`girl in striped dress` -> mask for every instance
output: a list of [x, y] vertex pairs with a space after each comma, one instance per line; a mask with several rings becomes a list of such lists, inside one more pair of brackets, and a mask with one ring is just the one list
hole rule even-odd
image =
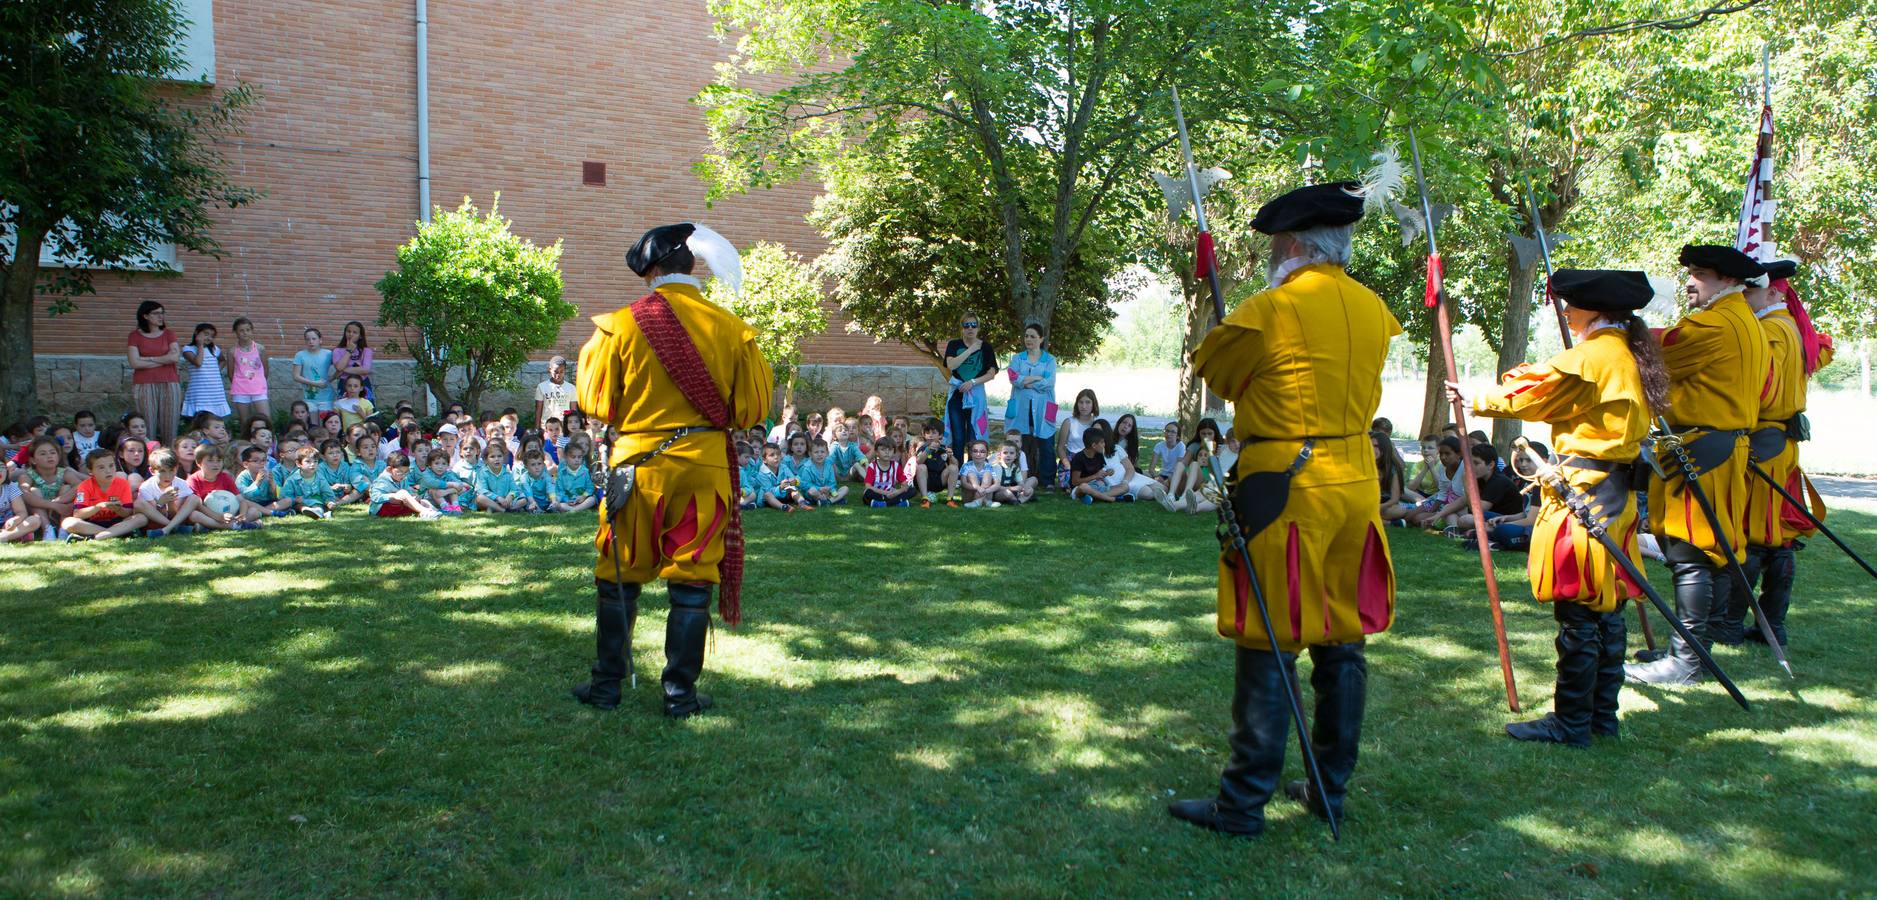
[[222, 417], [231, 415], [224, 378], [228, 364], [221, 349], [213, 342], [218, 332], [212, 323], [201, 323], [196, 326], [191, 344], [181, 350], [183, 360], [188, 366], [188, 382], [181, 410], [182, 418], [189, 418], [204, 410]]

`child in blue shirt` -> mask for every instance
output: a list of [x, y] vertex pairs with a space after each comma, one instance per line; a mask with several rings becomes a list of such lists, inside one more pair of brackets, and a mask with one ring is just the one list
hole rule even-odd
[[555, 478], [555, 488], [559, 501], [559, 509], [563, 512], [578, 512], [594, 507], [598, 501], [587, 460], [590, 453], [590, 443], [583, 435], [569, 439], [562, 452], [562, 462]]
[[527, 506], [516, 489], [514, 476], [507, 467], [507, 449], [503, 444], [492, 441], [482, 454], [483, 464], [476, 470], [473, 485], [477, 508], [493, 512], [524, 512]]
[[784, 477], [781, 471], [781, 450], [776, 444], [766, 444], [763, 449], [763, 461], [758, 471], [756, 485], [759, 505], [791, 512], [806, 505], [797, 487], [797, 481], [792, 477]]
[[441, 513], [433, 506], [416, 495], [410, 475], [410, 460], [402, 451], [393, 451], [384, 462], [379, 473], [368, 486], [370, 500], [368, 510], [369, 514], [382, 517], [399, 517], [415, 515], [422, 519], [436, 519]]
[[343, 446], [339, 440], [329, 438], [321, 443], [319, 452], [324, 460], [317, 465], [315, 476], [334, 497], [332, 508], [354, 502], [363, 498], [363, 491], [353, 482], [350, 464], [346, 461]]
[[738, 502], [742, 509], [755, 509], [758, 505], [760, 473], [761, 466], [750, 444], [746, 440], [737, 443], [739, 466], [739, 480], [740, 494]]
[[1181, 430], [1178, 421], [1169, 421], [1165, 427], [1164, 440], [1154, 451], [1156, 466], [1155, 478], [1163, 488], [1170, 488], [1172, 479], [1185, 455], [1186, 445], [1180, 440]]
[[787, 438], [786, 453], [781, 462], [780, 471], [783, 478], [800, 480], [800, 469], [809, 464], [809, 438], [805, 432], [799, 432]]
[[442, 513], [462, 513], [465, 505], [472, 509], [476, 507], [473, 487], [450, 468], [453, 455], [440, 449], [433, 451], [427, 461], [427, 465], [418, 477], [417, 487], [425, 498]]
[[547, 472], [545, 453], [540, 448], [532, 447], [523, 453], [522, 459], [523, 471], [515, 477], [516, 490], [524, 509], [537, 514], [558, 512], [560, 504], [556, 493], [554, 477]]
[[266, 452], [260, 445], [250, 445], [241, 452], [243, 470], [236, 480], [238, 490], [242, 498], [256, 504], [271, 516], [284, 516], [293, 511], [293, 501], [282, 496], [280, 482], [270, 467]]
[[998, 475], [990, 461], [988, 442], [980, 439], [970, 442], [967, 461], [960, 467], [959, 482], [966, 501], [964, 505], [968, 508], [995, 507], [1001, 505], [994, 497], [998, 484]]
[[354, 459], [349, 465], [350, 482], [362, 493], [369, 493], [373, 485], [386, 468], [388, 463], [378, 459], [379, 449], [379, 440], [367, 434], [361, 436], [354, 441]]
[[304, 447], [298, 452], [297, 467], [282, 483], [280, 489], [282, 498], [291, 501], [293, 508], [305, 515], [318, 519], [326, 519], [338, 503], [329, 485], [319, 477], [320, 453], [312, 447]]
[[857, 440], [857, 430], [854, 423], [843, 421], [836, 429], [836, 442], [830, 446], [830, 455], [839, 479], [864, 482], [867, 463], [866, 454]]
[[801, 492], [809, 503], [815, 505], [843, 504], [849, 491], [847, 487], [838, 485], [837, 469], [830, 459], [829, 444], [823, 440], [817, 439], [813, 442], [809, 460], [798, 465], [796, 472]]

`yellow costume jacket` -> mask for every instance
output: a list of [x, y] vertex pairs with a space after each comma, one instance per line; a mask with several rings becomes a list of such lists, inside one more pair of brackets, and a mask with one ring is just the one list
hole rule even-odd
[[[1771, 359], [1764, 331], [1739, 292], [1717, 297], [1707, 308], [1692, 312], [1661, 335], [1664, 362], [1671, 380], [1669, 422], [1691, 442], [1709, 429], [1741, 431], [1731, 458], [1700, 475], [1700, 482], [1722, 522], [1729, 544], [1738, 552], [1744, 547], [1746, 507], [1746, 432], [1757, 423], [1763, 398], [1771, 389]], [[1702, 549], [1715, 566], [1726, 565], [1718, 542], [1692, 491], [1683, 490], [1679, 475], [1666, 482], [1653, 478], [1648, 494], [1652, 529], [1658, 537], [1682, 540]]]
[[[1770, 429], [1784, 430], [1788, 421], [1805, 410], [1808, 387], [1800, 335], [1790, 311], [1777, 304], [1760, 312], [1758, 321], [1767, 337], [1773, 375], [1770, 390], [1765, 393], [1755, 430]], [[1795, 538], [1811, 536], [1817, 530], [1798, 511], [1791, 509], [1773, 488], [1749, 473], [1747, 480], [1746, 542], [1766, 546], [1782, 546]], [[1771, 458], [1758, 461], [1759, 467], [1795, 497], [1810, 504], [1813, 513], [1822, 519], [1826, 513], [1823, 501], [1799, 467], [1799, 443], [1786, 439], [1781, 452]], [[1829, 364], [1831, 349], [1827, 346], [1821, 350], [1820, 365]]]
[[[1562, 457], [1578, 457], [1622, 463], [1634, 462], [1649, 428], [1649, 412], [1638, 369], [1621, 327], [1600, 328], [1543, 364], [1519, 367], [1505, 374], [1499, 390], [1473, 399], [1473, 411], [1479, 415], [1550, 423], [1555, 451]], [[1629, 580], [1602, 545], [1585, 530], [1555, 492], [1545, 488], [1527, 562], [1534, 597], [1541, 602], [1566, 601], [1581, 603], [1598, 612], [1614, 612], [1624, 600], [1642, 596], [1641, 588]], [[1632, 560], [1639, 560], [1637, 541], [1639, 517], [1635, 500], [1626, 490], [1622, 509], [1605, 521], [1608, 533]], [[1587, 468], [1561, 465], [1559, 471], [1573, 488], [1589, 496], [1610, 474]]]
[[[604, 511], [596, 542], [600, 555], [594, 574], [601, 580], [643, 583], [658, 578], [691, 583], [717, 583], [729, 511], [735, 503], [722, 431], [689, 434], [637, 469], [636, 483], [619, 538], [622, 559], [614, 561]], [[592, 318], [597, 329], [581, 351], [577, 373], [577, 395], [581, 411], [612, 426], [619, 435], [610, 452], [610, 464], [619, 465], [662, 444], [676, 428], [710, 424], [683, 396], [642, 335], [628, 307]], [[704, 299], [700, 291], [690, 284], [672, 283], [657, 288], [684, 327], [729, 405], [733, 427], [748, 428], [763, 420], [771, 405], [773, 372], [757, 346], [753, 329], [733, 314]]]
[[[1248, 541], [1281, 648], [1290, 653], [1310, 645], [1349, 643], [1391, 627], [1394, 613], [1394, 580], [1377, 497], [1379, 481], [1368, 430], [1381, 396], [1381, 374], [1390, 339], [1402, 328], [1379, 298], [1338, 266], [1322, 264], [1299, 268], [1282, 285], [1254, 294], [1208, 336], [1194, 354], [1197, 370], [1213, 391], [1235, 404], [1234, 432], [1245, 443], [1236, 465], [1239, 474], [1285, 470], [1295, 460], [1305, 438], [1316, 438], [1312, 456], [1296, 474], [1287, 506], [1276, 521]], [[1252, 649], [1270, 648], [1249, 596], [1249, 581], [1234, 549], [1221, 555], [1218, 598], [1218, 633]]]

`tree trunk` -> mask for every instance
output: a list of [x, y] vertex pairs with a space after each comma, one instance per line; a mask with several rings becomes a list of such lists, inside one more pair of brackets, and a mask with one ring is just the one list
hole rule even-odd
[[[1508, 294], [1498, 357], [1498, 370], [1494, 375], [1505, 372], [1526, 361], [1525, 356], [1529, 346], [1533, 314], [1532, 299], [1537, 266], [1521, 266], [1516, 251], [1508, 245], [1505, 251], [1508, 283]], [[1522, 432], [1522, 424], [1518, 419], [1493, 419], [1492, 441], [1502, 455], [1509, 455], [1513, 442]], [[1546, 315], [1550, 320], [1556, 316]]]
[[32, 334], [40, 252], [46, 232], [21, 223], [17, 229], [13, 261], [7, 270], [3, 297], [0, 301], [0, 421], [16, 421], [37, 413], [38, 403]]
[[1194, 365], [1193, 354], [1207, 333], [1210, 320], [1206, 313], [1209, 307], [1204, 293], [1206, 289], [1189, 271], [1182, 269], [1176, 272], [1184, 307], [1184, 332], [1182, 344], [1181, 365], [1178, 382], [1177, 413], [1184, 434], [1189, 435], [1201, 416], [1207, 393]]
[[1444, 385], [1446, 380], [1446, 373], [1438, 335], [1430, 338], [1424, 396], [1424, 408], [1420, 431], [1421, 435], [1438, 435], [1441, 428], [1450, 421], [1450, 404], [1445, 395]]

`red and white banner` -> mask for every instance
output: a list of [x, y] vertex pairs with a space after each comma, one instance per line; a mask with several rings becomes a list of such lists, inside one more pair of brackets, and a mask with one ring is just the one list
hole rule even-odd
[[1770, 197], [1773, 171], [1772, 149], [1774, 133], [1773, 112], [1770, 104], [1763, 106], [1755, 156], [1747, 176], [1735, 247], [1760, 262], [1770, 261], [1778, 257], [1771, 230], [1775, 217], [1776, 202]]

